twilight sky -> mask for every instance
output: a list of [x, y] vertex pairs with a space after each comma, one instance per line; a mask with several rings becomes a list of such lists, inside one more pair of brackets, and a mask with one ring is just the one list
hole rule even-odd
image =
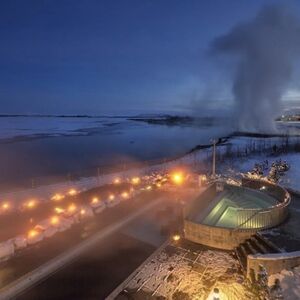
[[[264, 4], [279, 2], [270, 0], [215, 0], [211, 1], [153, 0], [116, 0], [112, 1], [90, 0], [85, 1], [71, 0], [7, 0], [0, 3], [0, 93], [1, 113], [30, 113], [103, 114], [107, 113], [177, 111], [188, 108], [193, 102], [215, 86], [219, 91], [212, 102], [226, 106], [230, 97], [226, 91], [226, 81], [220, 80], [222, 73], [215, 65], [210, 63], [205, 53], [211, 41], [217, 36], [225, 33], [238, 23], [253, 18]], [[300, 1], [287, 1], [300, 16]], [[294, 97], [292, 90], [289, 96]]]

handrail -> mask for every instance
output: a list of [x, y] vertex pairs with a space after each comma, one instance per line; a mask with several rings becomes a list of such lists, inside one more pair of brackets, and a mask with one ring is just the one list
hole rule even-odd
[[[284, 209], [286, 207], [290, 204], [291, 200], [290, 194], [282, 187], [277, 185], [278, 186], [272, 185], [280, 189], [285, 193], [283, 197], [279, 203], [278, 204], [271, 207], [260, 209], [238, 209], [238, 211], [250, 212], [253, 211], [253, 214], [252, 214], [244, 221], [235, 228], [234, 227], [234, 231], [236, 231], [240, 229], [242, 229], [243, 226], [253, 219], [258, 215], [262, 213], [265, 213], [270, 212], [270, 214], [272, 210]], [[259, 182], [259, 180], [248, 179], [247, 182], [254, 181]], [[246, 230], [249, 228], [243, 228]]]
[[[270, 208], [260, 209], [238, 209], [238, 211], [246, 211], [251, 212], [249, 211], [254, 211], [252, 215], [248, 217], [245, 221], [238, 225], [234, 230], [235, 231], [239, 229], [241, 229], [241, 227], [251, 220], [256, 216], [259, 214], [263, 213], [272, 212], [272, 210], [275, 210], [282, 209], [288, 206], [290, 202], [290, 199], [289, 199], [285, 202], [279, 204], [281, 205], [274, 206]], [[243, 228], [247, 230], [249, 228]]]
[[257, 210], [253, 213], [255, 214], [253, 214], [243, 222], [236, 227], [235, 226], [234, 231], [238, 230], [239, 229], [245, 224], [251, 220], [251, 219], [262, 211], [262, 209], [258, 209], [260, 210]]

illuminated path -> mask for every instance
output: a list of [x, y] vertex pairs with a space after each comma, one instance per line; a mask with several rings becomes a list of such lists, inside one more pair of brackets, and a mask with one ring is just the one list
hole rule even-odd
[[95, 245], [100, 241], [105, 238], [119, 230], [126, 225], [131, 222], [136, 218], [150, 210], [155, 207], [162, 202], [164, 198], [161, 197], [157, 199], [150, 202], [135, 212], [123, 219], [118, 222], [111, 225], [105, 228], [79, 244], [78, 245], [54, 258], [32, 271], [22, 276], [10, 284], [6, 286], [0, 290], [0, 299], [13, 299], [24, 292], [26, 290], [32, 287], [48, 277], [69, 263], [80, 255], [87, 250]]

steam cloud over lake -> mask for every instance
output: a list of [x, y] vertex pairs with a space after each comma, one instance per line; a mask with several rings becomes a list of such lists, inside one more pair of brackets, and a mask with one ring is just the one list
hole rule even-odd
[[293, 66], [300, 54], [300, 20], [295, 16], [285, 7], [277, 5], [271, 5], [263, 8], [254, 19], [248, 22], [239, 24], [233, 28], [230, 32], [213, 40], [211, 45], [210, 52], [214, 57], [225, 59], [229, 59], [233, 66], [233, 75], [232, 89], [235, 104], [234, 111], [239, 131], [248, 131], [271, 132], [275, 130], [274, 119], [279, 116], [282, 108], [282, 96], [286, 91], [292, 79], [293, 70]]

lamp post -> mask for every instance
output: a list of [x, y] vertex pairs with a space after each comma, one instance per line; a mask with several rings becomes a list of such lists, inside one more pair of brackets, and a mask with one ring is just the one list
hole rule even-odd
[[213, 139], [212, 141], [213, 147], [212, 164], [212, 177], [215, 178], [216, 172], [216, 146], [217, 140]]
[[218, 288], [214, 288], [213, 293], [213, 300], [220, 300], [219, 289]]

